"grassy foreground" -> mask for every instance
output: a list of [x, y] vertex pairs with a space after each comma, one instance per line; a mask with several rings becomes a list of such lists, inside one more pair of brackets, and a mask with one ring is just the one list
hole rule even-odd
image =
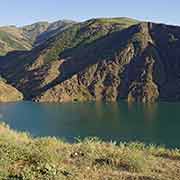
[[117, 145], [114, 143], [106, 143], [96, 139], [87, 139], [82, 142], [79, 142], [75, 144], [70, 144], [54, 138], [36, 138], [34, 139], [25, 133], [18, 133], [12, 130], [11, 131], [7, 125], [0, 124], [0, 180], [63, 180], [67, 179], [72, 180], [137, 180], [180, 180], [180, 150], [168, 150], [162, 147], [148, 146], [146, 148], [144, 144], [136, 143], [124, 143]]

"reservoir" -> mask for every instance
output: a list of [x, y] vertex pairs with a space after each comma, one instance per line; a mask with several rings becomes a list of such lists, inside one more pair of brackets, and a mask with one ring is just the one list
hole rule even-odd
[[118, 141], [116, 142], [125, 141], [137, 141], [152, 144], [163, 145], [170, 148], [180, 148], [180, 103], [166, 103], [144, 104], [137, 104], [139, 103], [129, 104], [127, 102], [115, 103], [96, 102], [78, 103], [80, 102], [72, 103], [55, 104], [51, 103], [37, 103], [25, 101], [14, 103], [4, 103], [0, 104], [0, 120], [10, 125], [10, 127], [18, 131], [26, 131], [35, 137], [53, 136], [67, 140], [69, 142], [74, 142], [78, 138], [83, 139], [87, 137], [97, 137], [106, 141]]

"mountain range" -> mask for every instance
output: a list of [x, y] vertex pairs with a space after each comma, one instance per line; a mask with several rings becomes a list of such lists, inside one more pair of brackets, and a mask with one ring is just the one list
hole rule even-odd
[[3, 83], [14, 87], [23, 94], [24, 99], [43, 102], [93, 101], [116, 101], [127, 100], [130, 102], [154, 102], [159, 100], [166, 101], [180, 101], [180, 27], [149, 22], [143, 22], [133, 19], [123, 18], [107, 18], [91, 19], [84, 22], [76, 22], [68, 20], [57, 21], [53, 23], [41, 22], [22, 27], [9, 26], [7, 27], [0, 27], [0, 73], [3, 80], [6, 79]]

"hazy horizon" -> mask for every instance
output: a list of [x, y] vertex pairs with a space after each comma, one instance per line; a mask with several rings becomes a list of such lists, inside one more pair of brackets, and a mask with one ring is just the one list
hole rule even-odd
[[1, 25], [0, 23], [0, 27], [5, 27], [14, 26], [18, 28], [19, 28], [30, 25], [37, 23], [44, 22], [52, 23], [58, 21], [73, 21], [78, 23], [79, 22], [84, 22], [91, 19], [106, 18], [128, 18], [140, 21], [141, 22], [149, 22], [162, 24], [171, 25], [180, 26], [180, 24], [167, 23], [165, 22], [159, 21], [155, 21], [143, 19], [139, 19], [132, 17], [123, 17], [125, 16], [113, 17], [108, 16], [106, 17], [93, 17], [86, 19], [82, 20], [78, 20], [78, 21], [74, 19], [64, 19], [66, 18], [61, 19], [49, 20], [44, 20], [32, 21], [33, 22], [17, 25], [19, 24], [7, 24], [3, 25], [3, 24]]

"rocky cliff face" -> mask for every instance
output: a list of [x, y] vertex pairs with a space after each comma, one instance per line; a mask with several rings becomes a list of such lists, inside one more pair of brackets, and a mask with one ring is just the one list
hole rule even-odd
[[21, 90], [27, 99], [38, 101], [58, 102], [73, 101], [101, 100], [110, 101], [119, 101], [122, 99], [126, 99], [131, 102], [153, 102], [159, 100], [176, 101], [180, 100], [180, 75], [180, 50], [180, 27], [149, 23], [140, 23], [136, 21], [117, 19], [95, 19], [82, 23], [76, 24], [58, 33], [54, 37], [49, 39], [41, 45], [28, 52], [13, 52], [0, 59], [1, 68], [1, 73], [16, 87]]

